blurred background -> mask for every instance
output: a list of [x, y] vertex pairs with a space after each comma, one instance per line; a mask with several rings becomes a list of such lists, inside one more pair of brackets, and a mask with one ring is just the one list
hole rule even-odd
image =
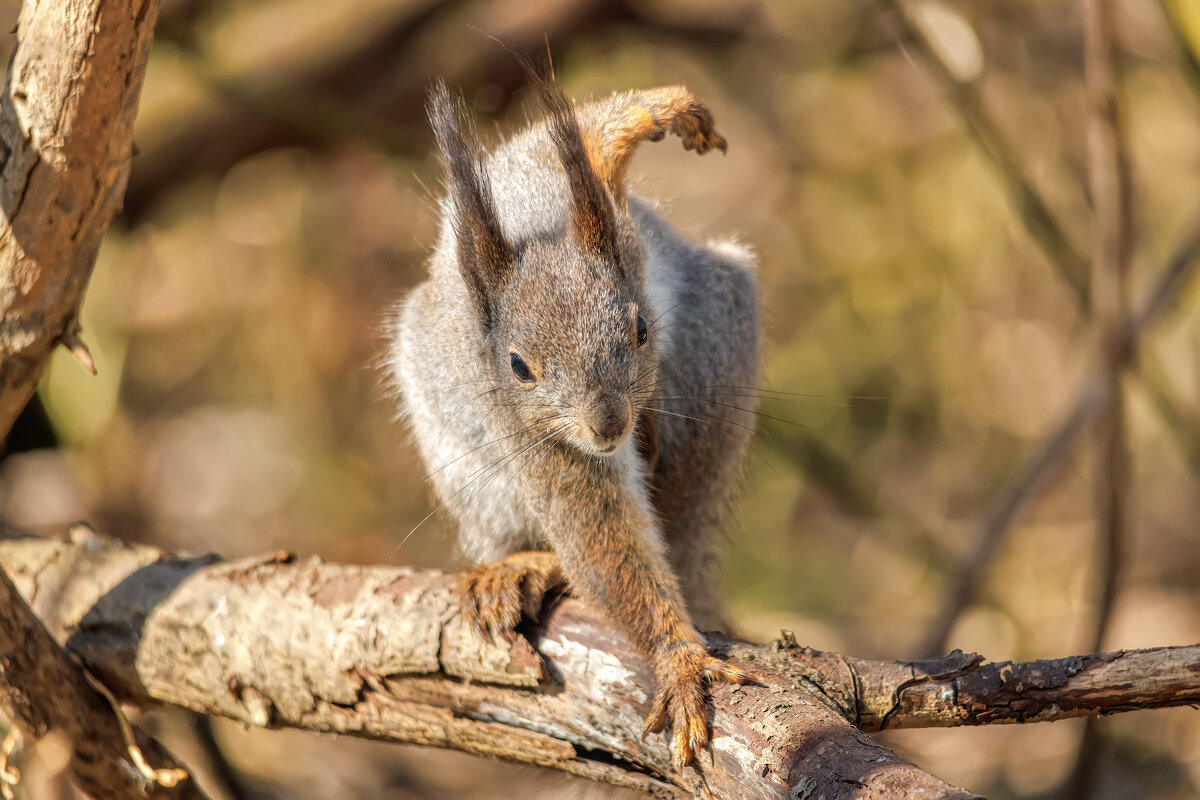
[[[421, 105], [432, 76], [462, 90], [487, 143], [518, 129], [535, 107], [513, 52], [552, 56], [561, 84], [576, 98], [681, 81], [709, 102], [730, 145], [727, 157], [686, 154], [674, 139], [641, 149], [633, 168], [635, 184], [680, 230], [697, 237], [737, 237], [758, 251], [768, 324], [767, 398], [732, 527], [724, 588], [743, 636], [768, 640], [788, 628], [802, 643], [864, 657], [903, 658], [974, 649], [993, 660], [1049, 658], [1090, 651], [1100, 621], [1106, 649], [1200, 642], [1200, 286], [1187, 287], [1145, 339], [1142, 364], [1126, 379], [1132, 483], [1114, 611], [1097, 620], [1104, 571], [1094, 509], [1095, 436], [1089, 427], [1072, 444], [1051, 449], [1050, 468], [1007, 521], [1000, 512], [1044, 442], [1072, 412], [1094, 366], [1094, 333], [1078, 300], [1089, 244], [1080, 9], [1078, 0], [912, 0], [901, 9], [885, 0], [166, 0], [141, 105], [127, 206], [103, 245], [81, 319], [100, 373], [93, 379], [61, 349], [0, 462], [0, 521], [54, 534], [80, 518], [118, 537], [231, 558], [280, 548], [347, 562], [456, 566], [450, 520], [434, 514], [420, 464], [379, 368], [389, 307], [422, 277], [437, 221], [431, 202], [441, 179]], [[1189, 708], [1121, 715], [1101, 722], [1091, 792], [1074, 775], [1083, 722], [886, 734], [886, 742], [942, 778], [996, 798], [1188, 798], [1200, 795], [1200, 712]], [[1120, 0], [1115, 14], [1125, 132], [1134, 181], [1130, 305], [1137, 307], [1200, 210], [1200, 5], [1191, 0]], [[558, 776], [443, 752], [217, 725], [197, 736], [185, 718], [164, 715], [153, 722], [185, 757], [211, 733], [233, 770], [231, 798], [439, 798], [588, 796], [590, 786]], [[0, 27], [12, 27], [18, 4], [1, 2]]]

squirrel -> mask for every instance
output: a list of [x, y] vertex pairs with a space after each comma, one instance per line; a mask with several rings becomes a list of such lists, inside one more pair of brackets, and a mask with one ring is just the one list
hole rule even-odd
[[626, 169], [637, 144], [673, 133], [698, 154], [727, 148], [708, 107], [682, 86], [627, 92], [577, 107], [549, 80], [541, 85], [545, 117], [485, 154], [463, 107], [439, 80], [431, 89], [427, 111], [446, 173], [440, 232], [428, 263], [429, 276], [398, 304], [387, 360], [406, 416], [440, 503], [458, 522], [460, 546], [475, 566], [460, 574], [461, 614], [482, 633], [509, 635], [524, 615], [535, 619], [546, 592], [560, 585], [605, 613], [647, 656], [657, 684], [642, 736], [669, 730], [672, 765], [680, 771], [708, 746], [708, 682], [748, 683], [747, 673], [710, 654], [697, 627], [713, 628], [724, 622], [714, 583], [722, 523], [738, 473], [754, 409], [733, 402], [756, 395], [760, 371], [756, 260], [748, 249], [729, 240], [696, 245], [683, 239], [647, 203], [626, 189]]

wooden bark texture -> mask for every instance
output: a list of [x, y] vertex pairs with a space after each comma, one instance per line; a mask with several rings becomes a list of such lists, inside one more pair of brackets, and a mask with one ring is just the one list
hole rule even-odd
[[18, 38], [0, 105], [0, 430], [6, 433], [33, 393], [51, 351], [64, 336], [69, 343], [76, 332], [78, 307], [104, 232], [121, 205], [131, 160], [132, 128], [158, 10], [158, 0], [27, 0], [19, 17]]
[[[108, 800], [137, 800], [141, 798], [184, 798], [200, 800], [205, 797], [184, 772], [174, 774], [165, 786], [137, 769], [126, 746], [127, 739], [108, 700], [92, 687], [79, 666], [35, 619], [30, 625], [23, 616], [24, 605], [0, 604], [0, 712], [19, 726], [28, 738], [39, 739], [54, 731], [65, 737], [72, 747], [72, 772], [79, 787], [93, 798]], [[133, 735], [145, 759], [154, 769], [177, 770], [178, 766], [172, 755], [149, 737], [133, 729]], [[0, 596], [11, 592], [18, 598], [8, 577], [0, 570]]]
[[[52, 350], [62, 341], [87, 361], [86, 349], [78, 341], [78, 308], [105, 228], [119, 209], [127, 178], [132, 146], [132, 128], [158, 10], [158, 0], [26, 0], [19, 17], [18, 38], [0, 103], [0, 437], [5, 436], [32, 394]], [[202, 793], [162, 747], [146, 735], [130, 729], [76, 661], [52, 637], [24, 602], [7, 575], [0, 574], [0, 711], [29, 738], [41, 738], [53, 731], [72, 746], [72, 773], [79, 787], [95, 798], [204, 798]], [[143, 755], [150, 763], [135, 766]]]
[[888, 728], [1024, 722], [1200, 702], [1200, 646], [1098, 655], [1023, 664], [990, 664], [968, 653], [920, 663], [867, 661], [800, 647], [789, 636], [767, 646], [713, 638], [713, 645], [755, 676], [758, 686], [714, 688], [713, 760], [681, 776], [671, 774], [663, 737], [640, 740], [641, 721], [652, 692], [652, 673], [629, 643], [584, 606], [570, 599], [551, 604], [540, 623], [508, 642], [486, 642], [459, 624], [453, 576], [429, 570], [338, 565], [280, 555], [227, 562], [120, 544], [78, 525], [70, 542], [31, 537], [0, 539], [0, 561], [53, 632], [118, 694], [134, 704], [167, 704], [265, 727], [306, 729], [441, 747], [550, 767], [661, 797], [768, 798], [970, 797], [897, 757], [862, 733]]

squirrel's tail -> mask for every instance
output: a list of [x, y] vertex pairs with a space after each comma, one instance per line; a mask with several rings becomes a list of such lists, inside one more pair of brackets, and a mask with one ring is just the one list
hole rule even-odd
[[618, 203], [624, 203], [625, 170], [636, 146], [643, 140], [660, 141], [668, 131], [680, 136], [686, 149], [703, 154], [714, 148], [725, 153], [727, 146], [725, 138], [715, 130], [713, 116], [709, 108], [684, 86], [670, 86], [647, 90], [618, 93], [606, 99], [584, 105], [577, 110], [584, 143], [595, 171], [608, 186]]

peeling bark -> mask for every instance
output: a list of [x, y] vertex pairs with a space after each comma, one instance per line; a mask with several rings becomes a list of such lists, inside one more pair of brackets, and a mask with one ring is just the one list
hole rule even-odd
[[908, 763], [862, 733], [897, 728], [1024, 722], [1200, 702], [1200, 646], [1105, 654], [1023, 664], [987, 663], [980, 656], [957, 653], [931, 662], [868, 661], [799, 647], [789, 635], [767, 646], [712, 638], [712, 644], [756, 677], [760, 686], [714, 687], [713, 758], [696, 772], [672, 776], [663, 737], [640, 740], [641, 721], [652, 692], [652, 673], [631, 644], [578, 601], [560, 600], [511, 643], [484, 641], [459, 625], [453, 575], [405, 568], [348, 566], [276, 556], [228, 562], [121, 544], [78, 526], [70, 543], [33, 537], [0, 539], [0, 561], [57, 636], [124, 699], [139, 705], [165, 704], [272, 728], [299, 728], [441, 747], [550, 767], [661, 797], [684, 797], [705, 789], [715, 798], [858, 797], [969, 797]]

